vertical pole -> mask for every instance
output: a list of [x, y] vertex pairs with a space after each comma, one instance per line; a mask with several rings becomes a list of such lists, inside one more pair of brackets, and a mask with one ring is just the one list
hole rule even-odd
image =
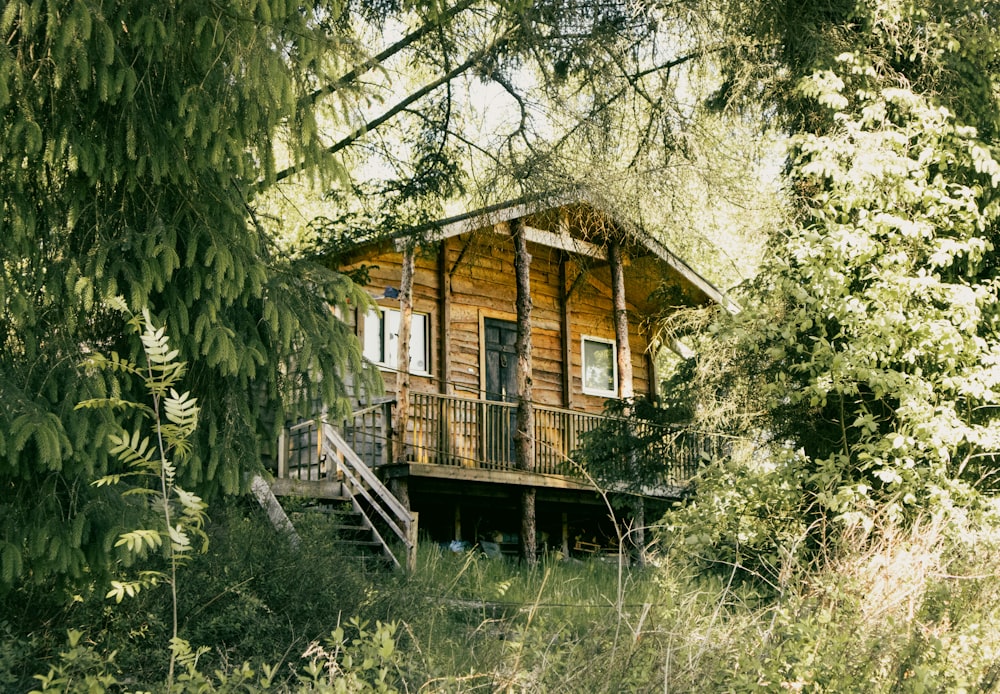
[[619, 380], [619, 397], [624, 400], [631, 400], [634, 396], [634, 382], [631, 351], [629, 340], [629, 330], [625, 289], [623, 262], [620, 244], [616, 241], [612, 241], [609, 248], [608, 257], [611, 275], [612, 294]]
[[400, 292], [400, 322], [398, 338], [396, 393], [397, 401], [393, 428], [398, 438], [395, 451], [397, 463], [406, 463], [406, 447], [405, 442], [409, 412], [409, 401], [410, 381], [409, 364], [410, 358], [409, 347], [412, 317], [412, 295], [415, 260], [415, 252], [412, 242], [403, 251]]
[[[628, 404], [634, 397], [634, 380], [630, 345], [622, 252], [620, 244], [617, 240], [612, 240], [609, 246], [608, 258], [611, 278], [619, 383], [619, 397]], [[635, 496], [632, 536], [637, 552], [637, 560], [640, 565], [645, 564], [645, 534], [644, 501], [642, 494], [642, 480], [636, 480], [639, 484], [639, 493]], [[636, 466], [634, 451], [629, 453], [628, 468], [633, 471]], [[627, 417], [630, 411], [627, 406], [624, 413]]]
[[567, 283], [567, 265], [568, 261], [566, 252], [560, 252], [559, 269], [559, 300], [561, 329], [562, 371], [562, 406], [567, 409], [572, 409], [571, 378], [571, 328], [569, 299]]
[[[518, 389], [518, 401], [516, 417], [515, 448], [515, 460], [519, 469], [529, 471], [535, 470], [534, 410], [532, 400], [532, 360], [530, 272], [531, 257], [528, 252], [523, 223], [518, 219], [510, 224], [515, 246], [514, 260], [516, 283], [517, 338], [516, 342], [517, 358], [516, 380]], [[536, 530], [536, 514], [535, 510], [536, 494], [534, 487], [524, 486], [521, 495], [522, 517], [522, 555], [527, 564], [533, 564], [537, 561], [535, 540]]]
[[279, 433], [278, 442], [278, 478], [288, 478], [288, 429], [283, 427]]
[[411, 520], [408, 526], [408, 536], [407, 557], [406, 561], [407, 571], [411, 573], [416, 570], [417, 560], [418, 535], [419, 521], [419, 514], [416, 512], [410, 512]]
[[567, 512], [563, 512], [561, 515], [562, 527], [562, 549], [563, 557], [569, 559], [569, 539], [568, 516]]
[[450, 332], [451, 310], [451, 294], [450, 281], [447, 264], [447, 240], [443, 240], [440, 244], [438, 255], [438, 285], [439, 307], [438, 329], [439, 341], [438, 369], [440, 377], [439, 386], [439, 393], [448, 396], [451, 392], [451, 362], [450, 358], [451, 348]]

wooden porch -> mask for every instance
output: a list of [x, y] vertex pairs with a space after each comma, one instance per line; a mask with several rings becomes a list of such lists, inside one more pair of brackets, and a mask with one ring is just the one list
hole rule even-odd
[[[395, 400], [388, 400], [360, 409], [342, 422], [331, 422], [349, 447], [367, 467], [380, 471], [384, 477], [413, 476], [594, 491], [597, 486], [577, 454], [585, 434], [597, 428], [607, 417], [555, 407], [535, 405], [535, 469], [527, 471], [516, 466], [514, 452], [515, 403], [411, 392], [406, 432], [393, 432], [391, 425]], [[665, 466], [655, 486], [662, 497], [679, 496], [706, 456], [713, 458], [720, 454], [718, 442], [683, 430], [644, 424], [643, 434], [655, 433], [651, 438]], [[277, 478], [320, 482], [336, 469], [328, 459], [333, 452], [324, 448], [321, 419], [291, 427], [280, 446]], [[628, 480], [627, 461], [622, 460], [622, 470], [613, 477]], [[398, 446], [404, 446], [403, 455], [399, 455]]]

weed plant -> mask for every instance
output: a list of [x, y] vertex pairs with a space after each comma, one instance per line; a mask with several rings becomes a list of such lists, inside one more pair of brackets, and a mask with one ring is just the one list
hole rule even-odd
[[[998, 691], [1000, 675], [1000, 512], [927, 517], [908, 529], [884, 524], [875, 533], [844, 529], [837, 549], [805, 566], [788, 560], [770, 583], [757, 584], [736, 567], [705, 573], [703, 557], [691, 558], [678, 551], [659, 556], [659, 563], [639, 570], [596, 559], [578, 562], [548, 557], [533, 567], [472, 552], [457, 554], [421, 544], [417, 573], [410, 575], [385, 571], [366, 573], [331, 553], [325, 521], [300, 519], [301, 548], [294, 550], [250, 506], [217, 505], [209, 531], [212, 550], [183, 568], [182, 629], [192, 643], [211, 647], [179, 680], [173, 691], [255, 691], [562, 692], [951, 692]], [[46, 621], [25, 632], [8, 619], [0, 652], [0, 679], [5, 691], [25, 691], [39, 683], [24, 680], [24, 672], [42, 672], [57, 663], [56, 672], [77, 672], [76, 686], [53, 686], [45, 691], [117, 691], [141, 687], [161, 692], [168, 611], [152, 590], [144, 592], [125, 610], [96, 596], [45, 612]], [[63, 635], [73, 626], [70, 645]]]

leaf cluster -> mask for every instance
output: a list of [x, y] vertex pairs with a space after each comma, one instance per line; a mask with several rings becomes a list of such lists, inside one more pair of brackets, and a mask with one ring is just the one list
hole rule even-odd
[[[146, 384], [130, 381], [119, 367], [88, 371], [80, 359], [102, 352], [119, 365], [137, 362], [144, 348], [140, 339], [123, 331], [112, 299], [120, 295], [129, 306], [149, 306], [151, 317], [176, 331], [177, 363], [187, 363], [189, 388], [200, 393], [201, 425], [189, 439], [191, 455], [177, 482], [206, 496], [242, 489], [245, 469], [258, 464], [285, 418], [321, 403], [343, 409], [351, 370], [361, 371], [360, 349], [349, 330], [328, 308], [363, 303], [361, 292], [343, 276], [279, 255], [254, 218], [252, 195], [258, 183], [275, 178], [277, 150], [289, 151], [328, 176], [338, 165], [323, 153], [313, 110], [302, 94], [329, 80], [330, 57], [352, 49], [327, 33], [323, 21], [341, 14], [340, 2], [301, 5], [283, 1], [203, 3], [98, 2], [17, 0], [3, 5], [0, 21], [0, 177], [5, 202], [0, 210], [0, 533], [0, 586], [7, 588], [29, 577], [43, 582], [51, 573], [82, 581], [106, 571], [114, 538], [131, 522], [115, 495], [90, 483], [115, 471], [116, 457], [108, 443], [119, 427], [113, 409], [73, 408], [74, 402], [103, 400], [136, 424], [142, 409], [122, 410], [126, 402], [141, 402]], [[183, 419], [184, 400], [165, 392], [164, 401]]]

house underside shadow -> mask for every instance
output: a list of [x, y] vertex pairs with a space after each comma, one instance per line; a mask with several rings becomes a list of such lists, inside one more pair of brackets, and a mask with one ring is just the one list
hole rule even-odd
[[[462, 549], [475, 547], [507, 556], [515, 556], [519, 553], [522, 485], [484, 482], [470, 482], [415, 475], [409, 475], [407, 485], [411, 507], [419, 512], [421, 537], [437, 543]], [[631, 536], [632, 518], [626, 495], [610, 494], [606, 497], [592, 490], [543, 488], [536, 488], [536, 547], [540, 554], [558, 554], [563, 557], [626, 553], [633, 549]], [[672, 502], [667, 499], [650, 499], [646, 498], [646, 517], [659, 518]]]

